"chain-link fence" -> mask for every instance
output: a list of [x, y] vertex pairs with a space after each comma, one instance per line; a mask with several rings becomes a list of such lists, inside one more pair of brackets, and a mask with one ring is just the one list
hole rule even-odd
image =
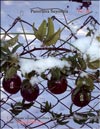
[[[40, 90], [38, 98], [35, 101], [31, 102], [24, 101], [20, 93], [21, 92], [19, 92], [15, 94], [10, 94], [5, 91], [2, 86], [2, 80], [3, 76], [1, 79], [1, 90], [0, 88], [1, 96], [1, 103], [0, 101], [1, 109], [1, 129], [13, 129], [17, 128], [28, 129], [35, 129], [35, 128], [39, 129], [43, 128], [44, 129], [76, 129], [80, 128], [89, 129], [99, 129], [100, 127], [99, 121], [100, 111], [100, 98], [99, 75], [99, 71], [98, 69], [93, 71], [92, 72], [87, 70], [87, 72], [94, 81], [94, 89], [91, 93], [91, 100], [87, 106], [83, 107], [79, 107], [75, 105], [72, 101], [71, 97], [73, 92], [73, 90], [75, 87], [76, 79], [79, 74], [80, 71], [82, 71], [82, 68], [77, 69], [74, 69], [70, 75], [70, 71], [67, 70], [67, 76], [66, 74], [67, 84], [67, 88], [65, 92], [61, 94], [56, 94], [52, 93], [48, 87], [48, 81], [47, 77], [49, 74], [50, 70], [46, 70], [46, 72], [41, 75], [37, 75], [38, 81], [38, 85]], [[70, 55], [74, 55], [77, 54], [77, 49], [72, 49], [71, 42], [77, 40], [78, 38], [79, 31], [83, 29], [83, 28], [87, 28], [87, 32], [88, 36], [94, 35], [94, 34], [97, 30], [99, 25], [100, 25], [96, 19], [94, 17], [90, 16], [85, 20], [75, 33], [73, 31], [69, 26], [68, 24], [65, 24], [56, 17], [52, 16], [51, 18], [55, 24], [60, 26], [62, 30], [59, 41], [55, 44], [48, 46], [44, 46], [41, 41], [40, 41], [35, 37], [33, 32], [28, 34], [25, 30], [24, 24], [28, 26], [30, 31], [32, 31], [33, 25], [32, 25], [26, 21], [25, 21], [20, 18], [16, 18], [11, 26], [8, 30], [5, 30], [4, 27], [1, 27], [2, 35], [3, 35], [2, 40], [6, 39], [7, 37], [12, 40], [12, 35], [18, 35], [15, 32], [17, 26], [21, 26], [22, 30], [18, 33], [19, 35], [19, 39], [17, 43], [22, 45], [20, 50], [20, 46], [18, 49], [18, 52], [16, 52], [19, 56], [28, 58], [31, 57], [31, 59], [36, 60], [38, 56], [39, 57], [45, 58], [50, 56], [52, 57], [56, 57], [61, 59], [66, 58]], [[28, 39], [28, 35], [34, 38], [31, 40]], [[89, 26], [92, 26], [92, 30], [89, 29]], [[76, 20], [80, 20], [80, 18], [79, 18], [72, 22], [76, 22]], [[2, 71], [2, 76], [6, 75]], [[23, 78], [19, 71], [20, 76]], [[73, 65], [74, 67], [74, 62]]]

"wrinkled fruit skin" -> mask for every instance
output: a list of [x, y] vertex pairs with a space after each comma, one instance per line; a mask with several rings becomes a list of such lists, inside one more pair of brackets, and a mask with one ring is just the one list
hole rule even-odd
[[77, 88], [75, 88], [72, 92], [72, 96], [71, 97], [74, 104], [79, 107], [83, 107], [87, 105], [88, 105], [91, 99], [91, 92], [88, 91], [84, 89], [81, 89], [77, 91]]
[[19, 76], [18, 75], [14, 75], [12, 78], [8, 79], [5, 79], [4, 77], [2, 84], [5, 91], [11, 94], [16, 94], [20, 89], [21, 84], [21, 80]]
[[67, 88], [67, 80], [64, 78], [59, 79], [61, 80], [56, 81], [52, 79], [48, 81], [48, 89], [54, 94], [61, 94], [65, 92]]
[[35, 100], [36, 100], [37, 96], [38, 98], [39, 93], [39, 89], [38, 85], [35, 84], [35, 85], [28, 88], [24, 87], [21, 89], [21, 94], [23, 98], [27, 101], [31, 102]]

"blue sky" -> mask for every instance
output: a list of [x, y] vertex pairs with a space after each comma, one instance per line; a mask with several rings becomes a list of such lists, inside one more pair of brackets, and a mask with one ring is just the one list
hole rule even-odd
[[[77, 8], [82, 4], [80, 3], [65, 1], [14, 1], [10, 0], [12, 1], [1, 1], [1, 26], [5, 26], [3, 27], [8, 28], [11, 24], [13, 21], [14, 20], [7, 15], [9, 15], [15, 19], [15, 18], [19, 16], [23, 19], [31, 23], [35, 22], [36, 25], [40, 24], [40, 20], [41, 21], [45, 18], [50, 16], [55, 15], [61, 18], [62, 16], [60, 14], [50, 13], [31, 13], [31, 10], [30, 9], [35, 7], [48, 8], [59, 8], [64, 10], [68, 10], [69, 12], [65, 14], [67, 18], [68, 20], [69, 18], [69, 20], [79, 16], [86, 13], [84, 10], [83, 13], [81, 13], [77, 12], [76, 8]], [[96, 19], [99, 20], [99, 1], [92, 1], [92, 6], [91, 4], [90, 12], [91, 10], [93, 11], [92, 15], [95, 16]], [[69, 9], [67, 9], [67, 5], [69, 5]]]

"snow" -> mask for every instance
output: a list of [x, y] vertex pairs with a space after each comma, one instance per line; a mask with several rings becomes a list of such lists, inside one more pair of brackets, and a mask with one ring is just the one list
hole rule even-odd
[[[23, 1], [19, 2], [4, 1], [3, 3], [1, 12], [2, 12], [1, 24], [5, 29], [6, 30], [10, 27], [13, 20], [6, 15], [10, 14], [11, 17], [16, 18], [17, 16], [21, 16], [21, 18], [27, 20], [25, 21], [31, 22], [35, 21], [37, 26], [42, 22], [40, 21], [47, 17], [52, 17], [50, 16], [54, 15], [60, 20], [64, 22], [64, 18], [60, 13], [60, 16], [58, 17], [59, 14], [48, 14], [36, 14], [30, 13], [29, 8], [38, 6], [42, 8], [54, 7], [58, 7], [63, 9], [66, 8], [67, 4], [71, 5], [70, 6], [68, 11], [69, 11], [66, 15], [66, 16], [69, 21], [79, 16], [83, 15], [82, 13], [86, 14], [84, 10], [84, 12], [77, 12], [76, 8], [81, 4], [74, 2], [62, 1], [56, 2], [58, 1], [38, 1], [40, 2], [35, 1], [29, 2], [27, 1], [23, 3]], [[49, 68], [50, 69], [56, 67], [58, 67], [62, 69], [64, 66], [69, 67], [71, 67], [69, 63], [65, 61], [61, 61], [60, 59], [52, 57], [49, 57], [45, 59], [39, 59], [37, 60], [20, 58], [19, 61], [20, 66], [21, 66], [20, 70], [21, 70], [23, 74], [28, 73], [34, 70], [39, 74], [40, 74]], [[85, 60], [87, 59], [87, 55], [91, 56], [90, 57], [90, 61], [94, 61], [96, 59], [100, 58], [99, 51], [99, 45], [100, 43], [95, 39], [96, 35], [93, 40], [91, 37], [84, 37], [85, 34], [86, 36], [86, 30], [85, 32], [84, 28], [77, 32], [77, 36], [83, 36], [83, 38], [80, 38], [74, 42], [71, 43], [80, 50], [83, 55]], [[70, 108], [71, 103], [72, 104], [70, 96], [67, 96], [69, 91], [70, 94], [70, 88], [68, 87], [67, 91], [63, 94], [57, 96], [55, 97], [47, 92], [47, 90], [44, 91], [37, 99], [38, 102], [42, 103], [45, 101], [52, 102], [50, 103], [55, 104], [58, 102], [57, 101], [56, 97], [64, 104]], [[18, 128], [23, 129], [22, 125], [14, 120], [10, 114], [10, 113], [5, 110], [1, 109], [3, 110], [1, 113], [1, 117], [4, 122], [6, 122], [10, 121], [14, 123], [8, 123], [6, 124], [11, 125], [12, 128], [16, 129]], [[91, 5], [90, 12], [92, 9], [93, 13], [89, 15], [91, 15], [96, 18], [99, 23], [99, 18], [98, 14], [99, 5], [97, 1], [92, 1], [93, 4]], [[72, 24], [69, 25], [73, 33], [76, 33], [77, 29], [83, 22], [86, 18], [85, 16], [84, 18], [77, 20], [74, 25]], [[65, 114], [69, 113], [69, 108], [67, 111], [65, 106], [60, 103], [56, 105], [57, 106], [56, 107], [52, 109], [59, 113], [62, 112]], [[95, 106], [98, 102], [98, 99], [96, 99], [91, 101], [90, 106], [85, 107], [78, 111], [89, 111], [90, 107], [94, 107], [93, 108], [98, 110], [99, 106], [98, 104], [96, 108], [94, 106], [95, 103]], [[41, 115], [39, 109], [33, 107], [28, 110], [37, 117]], [[76, 124], [70, 118], [68, 125], [76, 129], [80, 127], [80, 125]], [[10, 97], [12, 98], [17, 102], [22, 100], [22, 98], [19, 93]], [[73, 89], [75, 87], [75, 83], [74, 79], [72, 80], [71, 81], [69, 76], [68, 83]], [[27, 115], [31, 116], [28, 112], [24, 111], [19, 115], [17, 115], [23, 117], [23, 122]], [[39, 81], [37, 77], [35, 76], [31, 78], [30, 82], [33, 84]], [[96, 87], [95, 92], [96, 93], [92, 92], [92, 96], [94, 97], [99, 95], [100, 94], [98, 89]], [[40, 47], [39, 45], [39, 41], [37, 41], [36, 44], [33, 44], [28, 47], [32, 47], [30, 48]], [[98, 124], [92, 123], [94, 124], [89, 124], [90, 128], [99, 128]], [[28, 41], [34, 39], [35, 37], [31, 35], [26, 35]], [[1, 92], [1, 97], [6, 99], [3, 100], [6, 100], [7, 96], [4, 92]], [[57, 129], [66, 129], [70, 127], [64, 126], [66, 127], [61, 126], [57, 126]], [[82, 72], [80, 76], [83, 77], [87, 76], [86, 72]], [[9, 111], [10, 105], [8, 109], [7, 104], [4, 104], [3, 107]], [[24, 43], [24, 36], [20, 35], [21, 38], [18, 40], [22, 39], [21, 42]], [[73, 111], [77, 111], [78, 109], [74, 104], [73, 107]], [[46, 81], [42, 81], [43, 86], [47, 87]], [[3, 128], [3, 129], [7, 129], [10, 127], [5, 126], [4, 128], [3, 125], [3, 121], [1, 124]], [[82, 128], [86, 129], [89, 129], [88, 124], [87, 124]], [[9, 98], [10, 99], [6, 102], [10, 104], [13, 101]], [[44, 118], [46, 115], [49, 119], [50, 118], [49, 113], [44, 115]], [[24, 13], [22, 17], [20, 13], [21, 9]], [[64, 40], [65, 39], [67, 34], [66, 35], [66, 31], [63, 36]], [[53, 123], [50, 123], [48, 127], [50, 128]], [[11, 39], [7, 36], [6, 37], [6, 41], [7, 40]], [[45, 121], [46, 119], [41, 117], [42, 121]], [[23, 79], [20, 72], [18, 71], [21, 78], [22, 79]], [[27, 31], [25, 28], [25, 32], [30, 32], [27, 28]], [[41, 106], [37, 103], [35, 103], [36, 106]], [[21, 32], [19, 28], [16, 32]], [[39, 87], [45, 89], [40, 84]], [[3, 87], [2, 89], [1, 87], [1, 91], [4, 91]], [[68, 97], [64, 99], [65, 95], [66, 96]], [[59, 25], [56, 21], [57, 24], [54, 25]], [[13, 35], [9, 35], [12, 36], [13, 38]], [[46, 127], [42, 128], [45, 129], [45, 128]]]
[[39, 81], [37, 77], [36, 76], [32, 76], [34, 77], [31, 77], [30, 82], [32, 85], [37, 84]]
[[84, 78], [82, 77], [88, 77], [88, 74], [85, 72], [81, 72], [80, 77]]
[[80, 38], [76, 40], [72, 43], [72, 45], [79, 49], [83, 54], [86, 52], [89, 47], [91, 43], [91, 37], [83, 37], [81, 38]]
[[100, 42], [99, 44], [98, 40], [94, 39], [89, 48], [85, 54], [89, 56], [90, 58], [90, 62], [94, 61], [98, 59], [100, 59]]
[[79, 50], [83, 56], [84, 59], [87, 60], [89, 56], [90, 59], [89, 60], [90, 62], [100, 59], [100, 42], [95, 38], [97, 37], [83, 37], [76, 40], [76, 41], [71, 44], [75, 47], [74, 50], [75, 48]]
[[35, 71], [39, 74], [42, 74], [40, 73], [47, 71], [45, 70], [51, 69], [57, 67], [61, 69], [66, 66], [66, 67], [70, 67], [70, 65], [67, 61], [63, 61], [55, 57], [50, 57], [43, 59], [39, 59], [35, 61], [36, 60], [31, 59], [19, 58], [19, 61], [20, 69], [25, 76], [25, 73], [30, 73], [31, 71]]

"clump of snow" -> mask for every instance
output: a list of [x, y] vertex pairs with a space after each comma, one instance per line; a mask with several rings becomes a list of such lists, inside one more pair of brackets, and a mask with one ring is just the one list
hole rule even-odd
[[75, 47], [73, 47], [74, 49], [77, 48], [82, 54], [84, 59], [87, 60], [89, 56], [89, 61], [91, 62], [96, 60], [99, 59], [100, 59], [100, 53], [99, 55], [100, 51], [99, 53], [100, 49], [100, 43], [96, 38], [96, 37], [95, 35], [93, 39], [93, 37], [85, 37], [78, 39], [74, 42], [71, 44]]
[[70, 67], [70, 65], [67, 61], [63, 61], [57, 58], [53, 57], [49, 57], [44, 59], [39, 59], [35, 61], [36, 60], [31, 59], [19, 58], [19, 61], [20, 69], [25, 76], [25, 73], [30, 73], [31, 71], [35, 71], [39, 74], [42, 74], [40, 73], [47, 71], [45, 70], [51, 69], [55, 67], [57, 67], [61, 69], [65, 67], [66, 65], [66, 67]]
[[90, 46], [91, 42], [91, 37], [83, 37], [79, 39], [78, 39], [74, 42], [71, 44], [76, 47], [74, 48], [77, 48], [84, 54]]
[[33, 69], [34, 60], [29, 59], [19, 58], [19, 63], [20, 69], [22, 72], [24, 76], [26, 74], [24, 73], [29, 73], [34, 70]]
[[88, 73], [82, 71], [80, 75], [80, 77], [85, 78], [83, 77], [88, 77]]
[[31, 76], [30, 83], [33, 85], [39, 82], [38, 78], [36, 77], [38, 76], [33, 76], [32, 78]]
[[85, 54], [89, 56], [90, 60], [90, 62], [94, 61], [98, 59], [100, 59], [100, 43], [97, 41], [99, 40], [93, 39], [93, 41], [90, 46], [86, 53]]

